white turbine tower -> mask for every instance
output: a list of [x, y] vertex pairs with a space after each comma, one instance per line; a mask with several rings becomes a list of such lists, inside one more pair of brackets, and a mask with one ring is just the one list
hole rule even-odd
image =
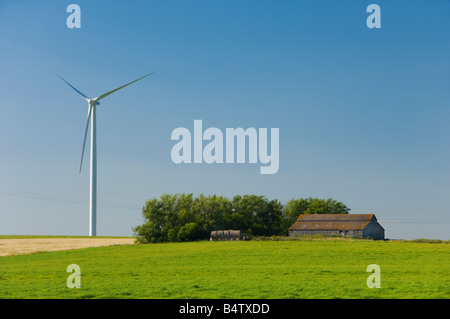
[[89, 123], [91, 119], [91, 138], [90, 161], [90, 199], [89, 214], [90, 218], [89, 229], [89, 236], [96, 236], [97, 190], [97, 167], [96, 144], [96, 106], [100, 105], [99, 101], [109, 95], [123, 88], [148, 76], [154, 73], [153, 72], [133, 81], [115, 89], [105, 93], [93, 99], [88, 98], [87, 96], [78, 90], [57, 74], [51, 70], [50, 71], [52, 72], [79, 94], [89, 103], [87, 120], [83, 144], [80, 166], [80, 173], [82, 166], [87, 135], [88, 131]]

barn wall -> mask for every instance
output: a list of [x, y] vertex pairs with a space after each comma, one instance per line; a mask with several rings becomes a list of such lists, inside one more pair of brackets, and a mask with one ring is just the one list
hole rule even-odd
[[332, 236], [352, 237], [363, 238], [363, 231], [361, 230], [350, 230], [346, 231], [332, 230], [301, 230], [291, 229], [293, 230], [289, 230], [289, 236], [311, 236], [315, 235]]
[[384, 240], [385, 238], [384, 229], [375, 221], [371, 220], [371, 222], [364, 228], [363, 233], [363, 238], [371, 238], [377, 240]]

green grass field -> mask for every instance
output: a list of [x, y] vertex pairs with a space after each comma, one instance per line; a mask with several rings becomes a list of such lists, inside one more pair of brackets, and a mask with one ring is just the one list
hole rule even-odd
[[[226, 242], [205, 242], [150, 244], [115, 246], [5, 257], [0, 257], [0, 298], [190, 298], [269, 298], [450, 298], [450, 245], [446, 243], [431, 243], [395, 241], [345, 240], [331, 239], [327, 240], [305, 240]], [[369, 273], [365, 271], [369, 264], [378, 264], [381, 269], [381, 288], [368, 289], [366, 282]], [[81, 288], [67, 288], [66, 281], [69, 275], [66, 271], [68, 264], [78, 264], [81, 269]]]

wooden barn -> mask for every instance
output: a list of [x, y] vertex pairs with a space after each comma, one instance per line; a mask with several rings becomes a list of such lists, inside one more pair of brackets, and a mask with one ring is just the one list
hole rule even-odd
[[326, 236], [339, 236], [346, 237], [369, 238], [377, 240], [385, 240], [385, 229], [378, 223], [374, 214], [301, 214], [293, 225], [289, 229], [289, 236], [296, 236], [315, 235], [320, 234]]

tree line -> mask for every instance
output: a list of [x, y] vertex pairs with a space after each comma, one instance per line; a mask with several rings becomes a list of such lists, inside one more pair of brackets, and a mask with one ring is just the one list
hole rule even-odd
[[270, 200], [263, 196], [253, 195], [237, 195], [230, 199], [218, 195], [205, 196], [201, 194], [195, 198], [192, 194], [165, 194], [158, 198], [147, 200], [142, 210], [144, 224], [134, 227], [133, 231], [138, 241], [144, 243], [191, 241], [209, 239], [211, 230], [224, 230], [228, 229], [241, 230], [246, 236], [284, 236], [288, 234], [288, 229], [296, 220], [300, 214], [346, 214], [351, 210], [340, 202], [330, 199], [306, 198], [292, 199], [285, 205], [276, 199]]

